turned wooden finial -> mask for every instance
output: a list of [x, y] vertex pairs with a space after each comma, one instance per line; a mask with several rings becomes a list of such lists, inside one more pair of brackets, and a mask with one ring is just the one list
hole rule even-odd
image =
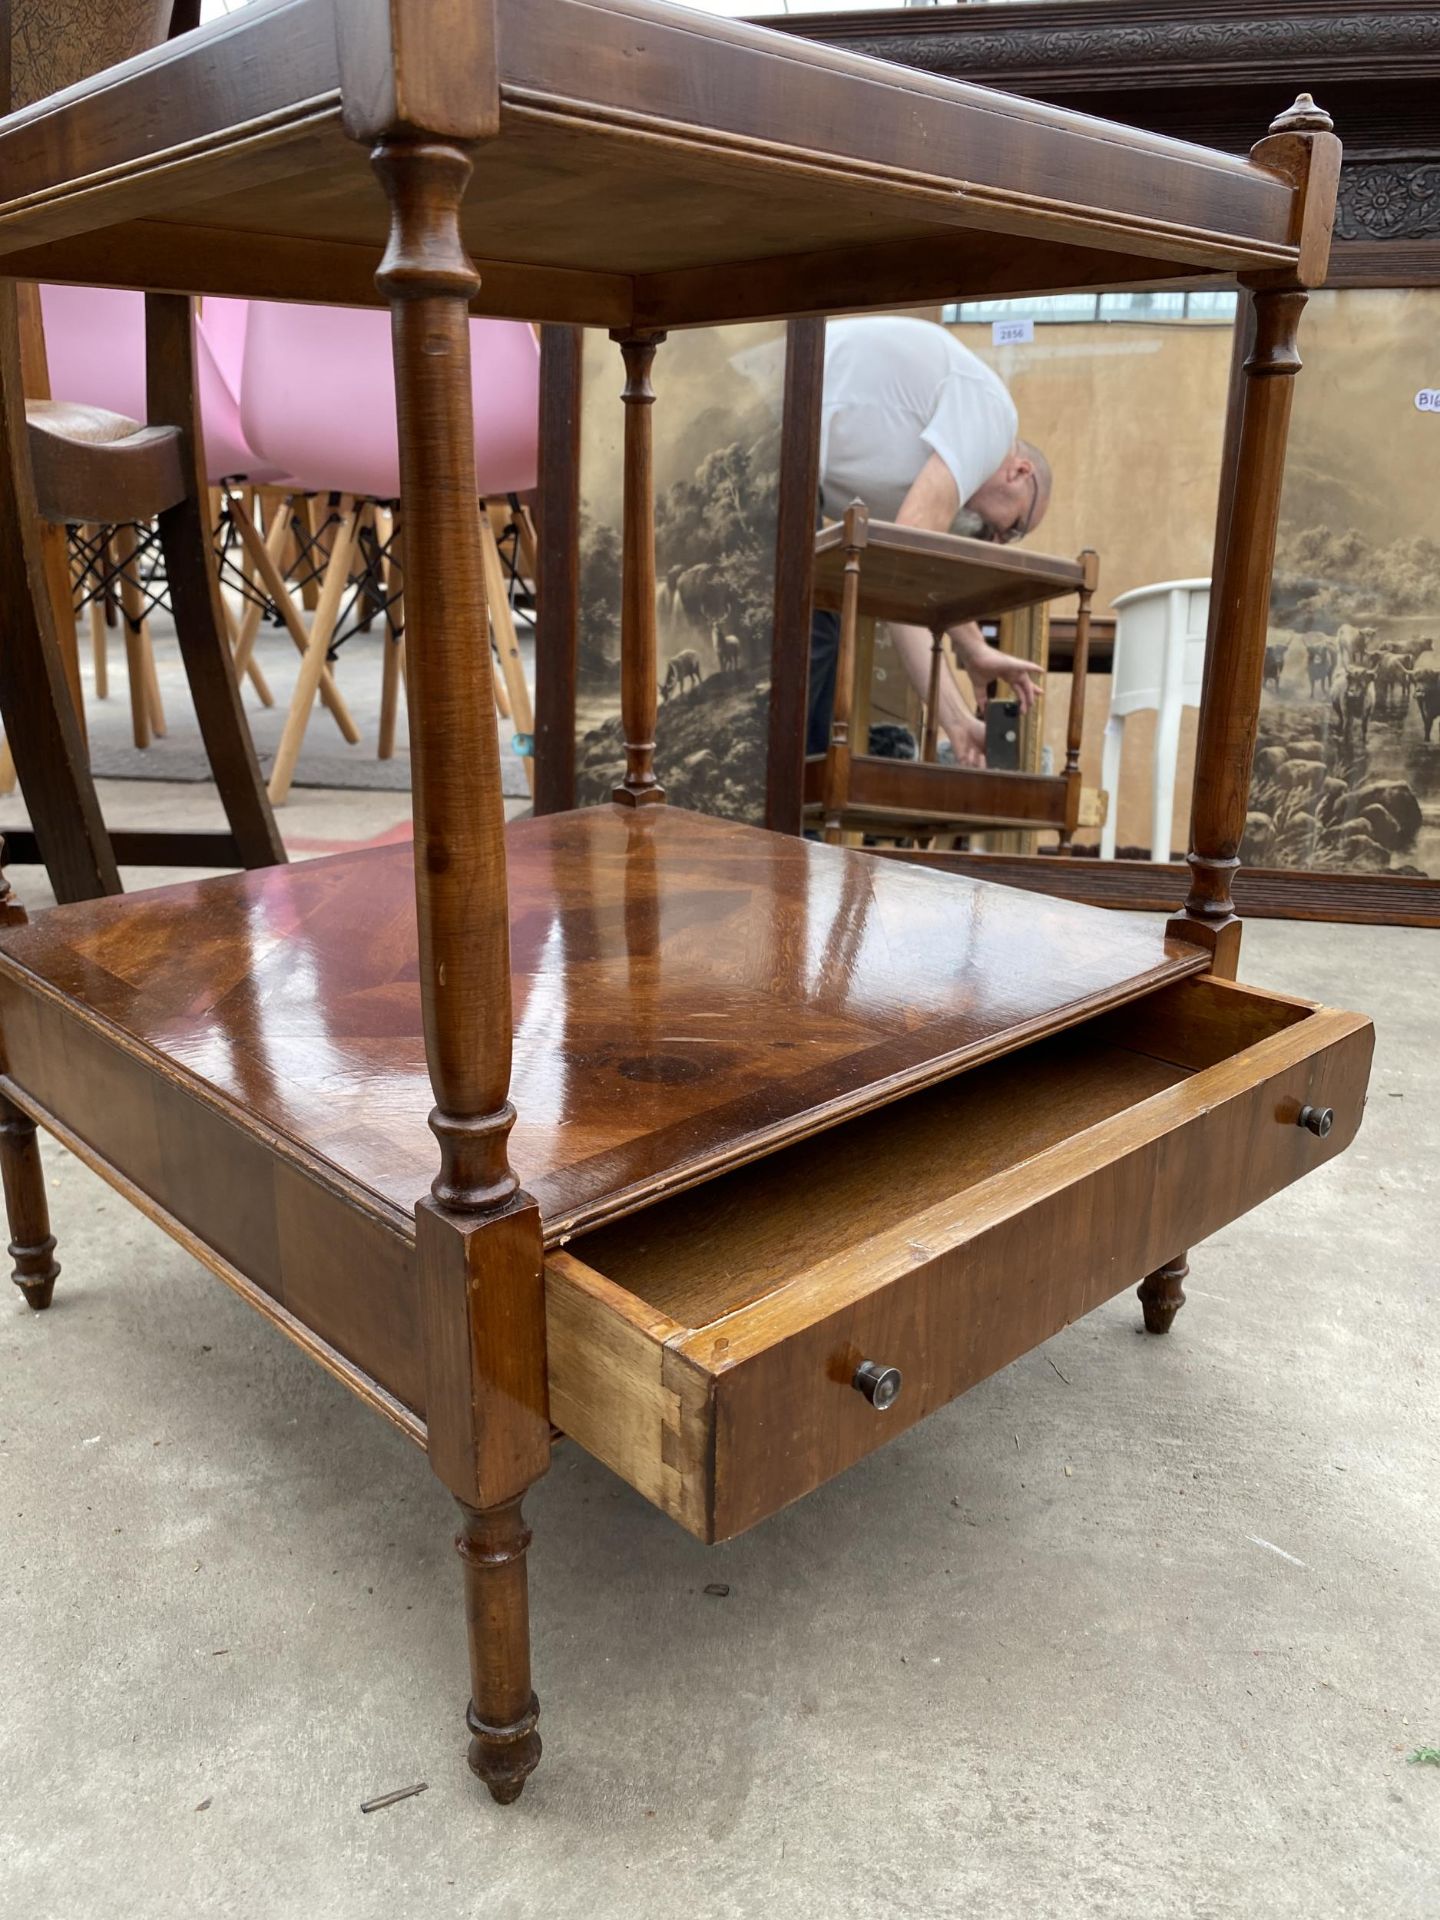
[[1275, 119], [1268, 130], [1272, 134], [1299, 132], [1333, 132], [1334, 123], [1330, 115], [1317, 105], [1309, 92], [1302, 92], [1297, 97], [1293, 105]]

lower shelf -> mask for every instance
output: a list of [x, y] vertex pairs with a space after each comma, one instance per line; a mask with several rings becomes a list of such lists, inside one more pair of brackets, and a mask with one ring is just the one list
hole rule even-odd
[[[726, 1539], [763, 1519], [1344, 1148], [1360, 1123], [1373, 1036], [1365, 1019], [1207, 979], [1190, 980], [573, 1241], [546, 1263], [553, 1422], [702, 1539]], [[881, 1412], [853, 1385], [862, 1360], [899, 1369], [903, 1384], [895, 1404]], [[1333, 1125], [1321, 1137], [1298, 1123], [1303, 1108], [1333, 1109]]]
[[[1074, 829], [1078, 822], [1080, 777], [986, 768], [962, 767], [950, 762], [904, 760], [857, 754], [851, 756], [842, 817], [848, 827], [891, 831], [981, 824], [1022, 828]], [[826, 759], [822, 756], [806, 759], [803, 802], [807, 819], [824, 816]]]

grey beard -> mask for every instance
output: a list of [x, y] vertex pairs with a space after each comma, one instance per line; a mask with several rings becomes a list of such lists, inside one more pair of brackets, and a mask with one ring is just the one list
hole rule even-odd
[[981, 515], [968, 508], [961, 506], [954, 519], [951, 530], [954, 534], [977, 538], [983, 530], [986, 523]]

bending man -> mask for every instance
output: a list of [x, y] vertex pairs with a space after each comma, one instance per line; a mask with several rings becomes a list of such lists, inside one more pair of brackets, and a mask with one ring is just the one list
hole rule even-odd
[[[1017, 409], [999, 376], [941, 326], [924, 320], [879, 316], [833, 321], [827, 328], [820, 453], [822, 506], [827, 517], [840, 518], [853, 499], [861, 498], [875, 518], [942, 532], [959, 531], [1002, 543], [1023, 538], [1039, 525], [1050, 502], [1050, 467], [1038, 449], [1017, 437]], [[983, 707], [987, 683], [1003, 676], [1027, 712], [1038, 693], [1034, 666], [994, 649], [973, 622], [951, 629], [950, 638]], [[813, 615], [806, 751], [823, 754], [828, 744], [838, 646], [838, 615], [821, 611]], [[983, 764], [985, 728], [965, 704], [947, 660], [940, 684], [940, 724], [962, 764]], [[890, 630], [906, 673], [922, 699], [927, 695], [932, 638], [925, 629], [892, 623]]]

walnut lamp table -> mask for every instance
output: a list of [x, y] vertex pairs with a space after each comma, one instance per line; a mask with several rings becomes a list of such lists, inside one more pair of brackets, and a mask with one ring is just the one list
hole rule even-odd
[[[643, 0], [261, 0], [0, 120], [0, 272], [22, 278], [389, 305], [393, 315], [406, 537], [415, 842], [54, 909], [0, 939], [0, 1138], [17, 1281], [33, 1308], [47, 1307], [57, 1271], [34, 1131], [45, 1127], [416, 1444], [458, 1501], [471, 1663], [470, 1762], [498, 1801], [514, 1800], [541, 1754], [530, 1672], [523, 1499], [563, 1431], [703, 1540], [721, 1540], [766, 1518], [1138, 1278], [1148, 1326], [1163, 1332], [1181, 1299], [1182, 1250], [1344, 1148], [1359, 1124], [1371, 1043], [1365, 1019], [1234, 984], [1239, 928], [1229, 899], [1256, 725], [1268, 583], [1300, 308], [1324, 271], [1340, 150], [1324, 116], [1303, 100], [1242, 160]], [[657, 783], [650, 369], [667, 328], [955, 297], [1239, 277], [1247, 325], [1230, 413], [1188, 896], [1168, 928], [667, 809]], [[624, 358], [623, 765], [612, 805], [503, 826], [471, 441], [470, 309], [609, 329]], [[110, 0], [55, 9], [103, 21]]]

